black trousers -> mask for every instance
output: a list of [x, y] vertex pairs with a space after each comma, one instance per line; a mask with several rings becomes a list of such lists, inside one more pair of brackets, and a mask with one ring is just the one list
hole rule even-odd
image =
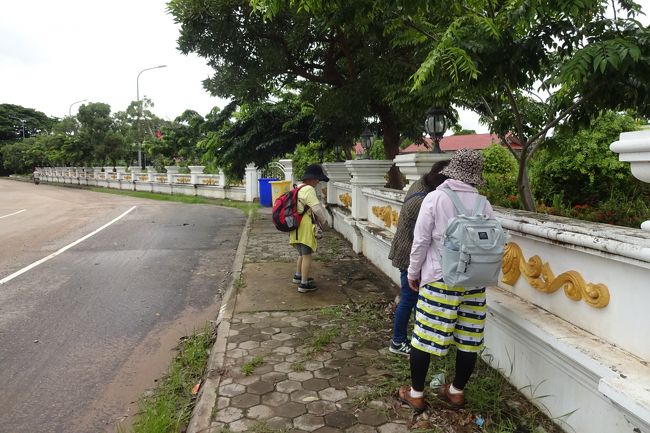
[[[426, 380], [426, 376], [429, 368], [431, 354], [420, 350], [411, 346], [410, 359], [411, 381], [413, 390], [420, 392], [424, 390]], [[469, 379], [474, 369], [478, 355], [474, 352], [464, 352], [457, 349], [455, 363], [455, 376], [453, 382], [453, 386], [459, 390], [463, 390]]]

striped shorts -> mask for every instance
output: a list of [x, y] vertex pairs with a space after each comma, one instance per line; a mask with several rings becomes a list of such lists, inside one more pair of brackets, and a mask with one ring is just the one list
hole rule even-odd
[[450, 288], [441, 281], [437, 281], [420, 287], [416, 311], [416, 318], [412, 338], [411, 345], [425, 352], [440, 356], [446, 355], [452, 342], [460, 350], [466, 352], [479, 352], [483, 347], [484, 326], [486, 315], [486, 306], [485, 287], [476, 287], [468, 288], [456, 287]]

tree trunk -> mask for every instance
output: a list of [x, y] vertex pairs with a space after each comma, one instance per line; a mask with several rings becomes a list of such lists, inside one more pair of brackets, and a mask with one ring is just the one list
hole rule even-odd
[[535, 202], [531, 191], [527, 169], [526, 149], [525, 148], [520, 156], [519, 163], [519, 171], [517, 181], [517, 186], [521, 202], [525, 210], [535, 212], [536, 210]]
[[[383, 132], [383, 138], [384, 152], [388, 160], [393, 160], [399, 153], [400, 135], [398, 126], [393, 113], [389, 108], [384, 106], [377, 109]], [[387, 187], [389, 188], [402, 190], [403, 186], [401, 175], [397, 166], [392, 165], [388, 173], [388, 180]]]

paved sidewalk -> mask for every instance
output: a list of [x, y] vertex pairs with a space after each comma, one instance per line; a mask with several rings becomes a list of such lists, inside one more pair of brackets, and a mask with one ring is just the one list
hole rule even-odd
[[252, 431], [256, 432], [381, 433], [408, 432], [407, 421], [412, 414], [392, 397], [371, 392], [390, 373], [375, 361], [380, 358], [394, 360], [396, 356], [387, 352], [390, 329], [379, 329], [380, 338], [364, 327], [363, 320], [352, 323], [344, 313], [369, 302], [374, 306], [388, 305], [397, 292], [397, 287], [366, 260], [353, 252], [348, 243], [334, 231], [328, 231], [319, 247], [313, 273], [319, 290], [302, 295], [290, 281], [295, 268], [296, 253], [288, 244], [287, 234], [276, 231], [271, 222], [269, 209], [261, 209], [245, 235], [236, 261], [242, 270], [241, 278], [236, 278], [232, 292], [224, 300], [215, 346], [211, 355], [208, 378], [204, 386], [188, 432], [217, 433]]

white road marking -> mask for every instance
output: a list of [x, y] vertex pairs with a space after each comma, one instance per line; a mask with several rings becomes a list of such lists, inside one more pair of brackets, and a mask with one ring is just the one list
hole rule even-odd
[[0, 215], [0, 219], [15, 215], [23, 212], [27, 210], [26, 209], [22, 209], [22, 210], [9, 214], [1, 216]]
[[121, 219], [137, 207], [138, 206], [132, 206], [132, 207], [114, 219], [100, 227], [92, 232], [73, 242], [51, 254], [23, 268], [0, 280], [0, 285], [4, 284], [26, 272], [52, 258], [57, 256], [94, 235]]

